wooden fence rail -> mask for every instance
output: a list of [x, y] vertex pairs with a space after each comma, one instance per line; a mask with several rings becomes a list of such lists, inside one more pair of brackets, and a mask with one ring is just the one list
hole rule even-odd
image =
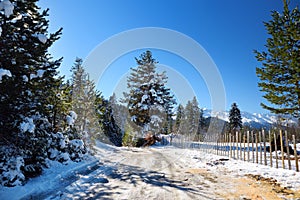
[[223, 156], [227, 156], [231, 158], [249, 162], [251, 162], [268, 166], [273, 167], [299, 171], [298, 155], [295, 134], [289, 139], [287, 132], [279, 131], [279, 133], [273, 133], [270, 131], [266, 132], [263, 130], [256, 133], [247, 131], [246, 133], [237, 132], [233, 134], [227, 134], [218, 136], [212, 135], [207, 135], [204, 142], [202, 142], [202, 150], [208, 153], [212, 153]]

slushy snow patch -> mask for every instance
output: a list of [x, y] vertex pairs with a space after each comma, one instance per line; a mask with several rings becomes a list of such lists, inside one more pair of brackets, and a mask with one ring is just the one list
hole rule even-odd
[[4, 10], [4, 13], [6, 17], [8, 17], [13, 14], [14, 6], [9, 0], [2, 0], [4, 1], [0, 2], [0, 10]]
[[10, 71], [5, 69], [0, 68], [0, 84], [2, 80], [3, 75], [4, 76], [6, 76], [11, 77], [12, 75]]

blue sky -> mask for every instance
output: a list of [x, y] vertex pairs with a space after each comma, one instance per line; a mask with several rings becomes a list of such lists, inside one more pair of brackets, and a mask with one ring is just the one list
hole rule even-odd
[[[206, 1], [202, 0], [188, 0], [184, 1], [166, 0], [139, 1], [135, 0], [112, 0], [108, 1], [100, 0], [73, 1], [69, 0], [61, 1], [40, 0], [39, 5], [43, 8], [49, 8], [50, 33], [63, 27], [63, 34], [60, 40], [56, 42], [50, 50], [54, 58], [65, 57], [60, 70], [66, 77], [70, 77], [70, 70], [76, 57], [86, 58], [98, 45], [112, 36], [121, 32], [136, 28], [151, 27], [160, 27], [174, 30], [189, 36], [200, 44], [210, 56], [220, 71], [224, 84], [228, 110], [233, 102], [237, 102], [241, 110], [252, 112], [267, 112], [260, 107], [260, 102], [264, 101], [257, 85], [258, 80], [255, 73], [255, 68], [261, 64], [256, 61], [253, 49], [263, 50], [268, 36], [262, 22], [271, 19], [270, 10], [282, 11], [282, 0], [229, 0], [225, 1], [217, 0]], [[201, 107], [211, 107], [210, 95], [203, 79], [193, 68], [189, 62], [169, 52], [150, 48], [154, 56], [161, 64], [174, 71], [178, 72], [188, 83], [190, 87], [196, 94]], [[139, 56], [145, 49], [128, 53], [112, 63], [97, 86], [103, 93], [107, 97], [120, 86], [119, 80], [126, 75], [130, 67], [135, 67], [134, 57]], [[291, 0], [291, 9], [300, 4], [298, 0]]]

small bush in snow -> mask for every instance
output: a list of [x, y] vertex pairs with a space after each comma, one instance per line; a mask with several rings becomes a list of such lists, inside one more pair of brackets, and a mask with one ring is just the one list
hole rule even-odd
[[73, 139], [75, 140], [71, 140], [69, 144], [70, 154], [71, 159], [74, 161], [80, 161], [83, 157], [86, 152], [86, 149], [83, 141], [79, 139]]
[[2, 185], [6, 186], [11, 187], [24, 184], [25, 178], [25, 177], [21, 169], [24, 165], [24, 160], [21, 156], [15, 155], [16, 153], [11, 146], [2, 146], [1, 150], [0, 161], [0, 181]]
[[78, 136], [76, 132], [74, 135], [73, 133], [68, 131], [64, 133], [57, 132], [59, 133], [53, 133], [52, 136], [52, 142], [51, 147], [48, 151], [48, 155], [49, 159], [58, 161], [63, 163], [67, 163], [70, 160], [78, 162], [78, 161], [82, 160], [84, 156], [87, 152], [85, 145], [85, 143], [80, 139], [73, 139], [73, 138]]

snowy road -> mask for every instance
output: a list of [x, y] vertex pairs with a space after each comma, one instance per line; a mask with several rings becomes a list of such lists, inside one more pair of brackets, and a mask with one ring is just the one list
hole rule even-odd
[[50, 199], [148, 199], [233, 199], [281, 199], [284, 197], [287, 199], [295, 199], [300, 198], [297, 193], [290, 190], [286, 190], [273, 182], [268, 180], [261, 180], [245, 176], [241, 176], [227, 169], [224, 165], [227, 161], [214, 160], [210, 162], [205, 158], [205, 154], [194, 150], [187, 150], [169, 147], [170, 148], [113, 148], [109, 152], [99, 149], [99, 158], [102, 162], [101, 166], [91, 173], [87, 175], [81, 175], [78, 180], [56, 193], [47, 198]]

